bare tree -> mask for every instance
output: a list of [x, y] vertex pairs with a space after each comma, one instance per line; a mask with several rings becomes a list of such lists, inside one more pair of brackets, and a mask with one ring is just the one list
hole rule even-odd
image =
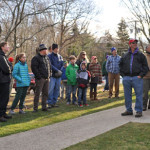
[[94, 10], [95, 11], [93, 2], [89, 0], [85, 1], [81, 0], [70, 0], [72, 1], [67, 0], [63, 0], [64, 4], [62, 1], [62, 0], [58, 0], [57, 3], [61, 3], [63, 3], [61, 5], [55, 5], [54, 18], [53, 20], [58, 20], [56, 21], [60, 23], [56, 26], [56, 31], [57, 31], [55, 35], [56, 39], [55, 41], [57, 41], [60, 46], [60, 52], [70, 45], [71, 44], [76, 41], [77, 37], [87, 29], [89, 22], [89, 21], [95, 14]]
[[32, 17], [44, 17], [44, 14], [48, 13], [53, 8], [56, 3], [49, 3], [49, 5], [45, 5], [44, 2], [41, 1], [41, 2], [33, 0], [17, 0], [11, 1], [5, 0], [1, 0], [0, 3], [0, 4], [2, 7], [2, 9], [0, 11], [1, 15], [0, 17], [0, 21], [2, 28], [1, 40], [6, 41], [12, 40], [10, 41], [13, 43], [13, 47], [11, 51], [10, 51], [8, 55], [14, 51], [16, 51], [16, 49], [22, 47], [22, 46], [26, 41], [31, 40], [34, 36], [40, 32], [44, 31], [45, 29], [55, 25], [56, 23], [49, 22], [48, 24], [43, 24], [34, 32], [29, 32], [31, 33], [27, 35], [21, 40], [18, 39], [18, 31], [20, 27], [22, 27], [23, 24], [25, 20], [28, 20], [28, 26], [32, 24]]
[[[142, 32], [146, 39], [147, 39], [148, 43], [150, 43], [150, 1], [148, 0], [122, 0], [127, 7], [133, 15], [136, 18], [132, 19], [136, 21], [134, 21], [135, 23], [135, 29], [137, 29], [136, 24], [137, 26], [137, 22], [139, 24], [141, 32]], [[137, 32], [136, 30], [135, 32]]]

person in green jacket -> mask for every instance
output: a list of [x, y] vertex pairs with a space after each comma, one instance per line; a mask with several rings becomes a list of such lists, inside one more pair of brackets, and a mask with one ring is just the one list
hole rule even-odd
[[103, 63], [102, 66], [102, 76], [106, 77], [105, 78], [105, 85], [103, 91], [104, 93], [105, 90], [109, 90], [108, 77], [108, 73], [106, 69], [106, 63], [108, 56], [107, 54], [106, 59]]
[[66, 69], [67, 83], [68, 94], [67, 101], [67, 105], [70, 105], [71, 101], [71, 92], [73, 96], [72, 97], [72, 104], [75, 104], [73, 105], [77, 104], [76, 101], [76, 92], [77, 86], [76, 73], [79, 68], [77, 64], [75, 64], [76, 60], [76, 57], [73, 55], [72, 55], [68, 58], [70, 59], [70, 63]]

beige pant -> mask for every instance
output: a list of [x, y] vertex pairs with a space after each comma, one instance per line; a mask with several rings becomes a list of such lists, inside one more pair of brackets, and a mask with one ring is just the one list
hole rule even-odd
[[119, 86], [120, 76], [119, 72], [118, 74], [110, 73], [109, 71], [108, 75], [109, 87], [109, 96], [112, 96], [113, 95], [112, 91], [113, 93], [113, 85], [115, 81], [115, 97], [118, 97], [119, 93]]

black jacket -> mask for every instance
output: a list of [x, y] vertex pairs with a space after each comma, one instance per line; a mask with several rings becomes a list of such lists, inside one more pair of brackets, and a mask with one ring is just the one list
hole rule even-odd
[[[43, 56], [39, 54], [38, 54], [32, 58], [31, 63], [31, 67], [33, 74], [34, 74], [36, 79], [42, 79], [40, 78], [48, 79], [50, 77], [51, 69], [50, 61], [48, 57], [49, 56]], [[49, 69], [48, 67], [49, 65]]]
[[86, 88], [88, 83], [89, 83], [90, 76], [91, 76], [89, 72], [90, 71], [84, 70], [78, 70], [77, 73], [77, 79], [78, 87], [82, 88]]
[[123, 54], [125, 55], [121, 58], [119, 66], [120, 66], [120, 72], [121, 76], [139, 76], [144, 77], [148, 71], [149, 70], [148, 67], [147, 61], [145, 55], [138, 50], [138, 47], [132, 55], [130, 48], [129, 51], [125, 54]]
[[12, 67], [11, 63], [8, 61], [6, 56], [5, 55], [5, 54], [1, 49], [0, 47], [0, 83], [6, 83], [10, 82], [11, 79]]

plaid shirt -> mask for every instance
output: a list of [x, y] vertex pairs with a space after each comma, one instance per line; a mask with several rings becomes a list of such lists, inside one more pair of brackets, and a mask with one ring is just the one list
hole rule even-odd
[[110, 72], [116, 74], [120, 72], [119, 64], [120, 60], [120, 56], [118, 55], [114, 56], [112, 55], [107, 58], [106, 67], [107, 72]]

